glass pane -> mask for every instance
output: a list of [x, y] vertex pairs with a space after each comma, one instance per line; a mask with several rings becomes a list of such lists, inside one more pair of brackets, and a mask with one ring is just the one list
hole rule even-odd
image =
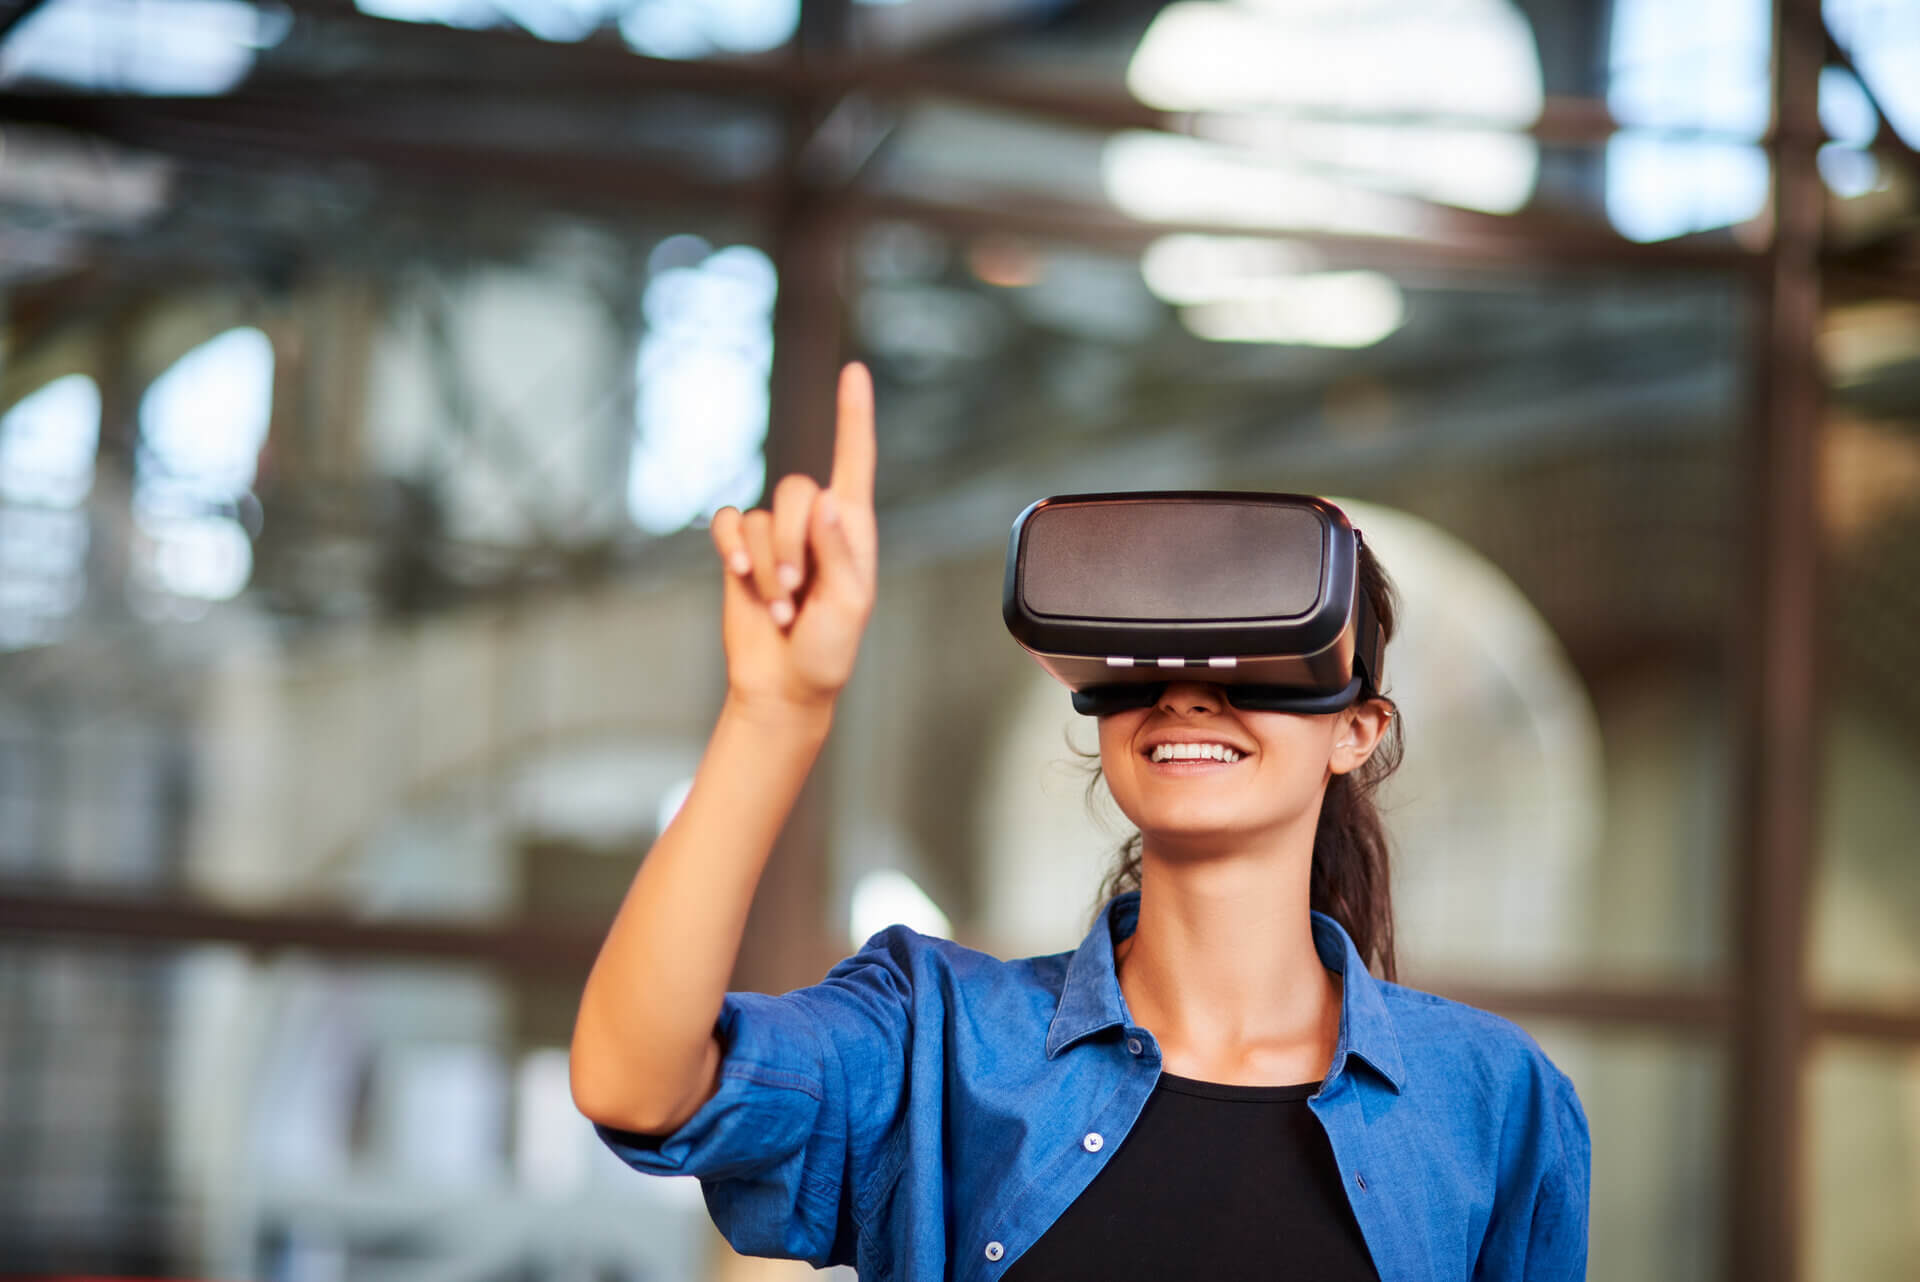
[[1593, 1144], [1593, 1184], [1589, 1278], [1594, 1282], [1638, 1282], [1655, 1277], [1667, 1282], [1707, 1282], [1719, 1278], [1723, 1231], [1725, 1063], [1717, 1044], [1697, 1041], [1678, 1042], [1656, 1035], [1585, 1029], [1544, 1020], [1527, 1023], [1545, 1051], [1573, 1079], [1587, 1115]]
[[1809, 1081], [1810, 1165], [1806, 1276], [1810, 1282], [1908, 1282], [1920, 1253], [1920, 1049], [1872, 1046], [1829, 1041], [1814, 1053]]
[[1914, 677], [1912, 658], [1920, 637], [1920, 460], [1920, 388], [1912, 374], [1920, 365], [1920, 304], [1856, 302], [1830, 311], [1820, 345], [1831, 389], [1823, 433], [1821, 513], [1828, 579], [1822, 634], [1825, 707], [1818, 806], [1819, 830], [1813, 906], [1812, 976], [1818, 994], [1835, 999], [1912, 1003], [1920, 999], [1920, 861], [1913, 856], [1913, 833], [1920, 829], [1920, 734], [1920, 684]]

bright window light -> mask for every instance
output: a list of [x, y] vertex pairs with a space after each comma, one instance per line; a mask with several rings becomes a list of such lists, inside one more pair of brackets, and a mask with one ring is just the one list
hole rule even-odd
[[1878, 126], [1879, 118], [1859, 81], [1842, 68], [1830, 66], [1822, 69], [1818, 84], [1818, 113], [1823, 129], [1833, 140], [1858, 146], [1871, 142]]
[[252, 484], [267, 431], [272, 399], [273, 350], [265, 334], [253, 327], [226, 331], [182, 356], [149, 387], [140, 407], [141, 449], [137, 471], [139, 496], [152, 505], [234, 499]]
[[463, 29], [482, 29], [511, 24], [541, 39], [558, 42], [577, 42], [616, 18], [630, 6], [623, 0], [355, 0], [355, 6], [363, 13], [388, 20], [438, 24]]
[[[1910, 145], [1920, 146], [1920, 46], [1920, 6], [1886, 0], [1826, 0], [1821, 7], [1829, 29], [1867, 81], [1893, 129]], [[1822, 118], [1826, 121], [1825, 82], [1823, 77]]]
[[865, 873], [856, 883], [851, 893], [849, 934], [856, 949], [874, 934], [894, 924], [904, 925], [924, 935], [951, 938], [950, 920], [919, 885], [903, 871], [888, 868]]
[[56, 378], [14, 405], [0, 420], [0, 649], [13, 649], [56, 641], [62, 629], [60, 622], [76, 610], [85, 596], [85, 563], [91, 536], [83, 504], [92, 488], [100, 419], [100, 396], [94, 381], [83, 374]]
[[370, 16], [389, 20], [442, 25], [465, 29], [482, 29], [500, 23], [501, 17], [495, 6], [487, 0], [354, 0], [355, 8]]
[[1317, 265], [1317, 255], [1304, 246], [1275, 239], [1178, 234], [1160, 237], [1142, 254], [1141, 269], [1144, 280], [1155, 295], [1168, 303], [1180, 304], [1213, 301], [1244, 291], [1250, 282], [1281, 275], [1292, 275]]
[[0, 505], [0, 651], [47, 644], [60, 638], [64, 620], [77, 610], [85, 596], [85, 561], [91, 538], [84, 510]]
[[1233, 227], [1406, 236], [1417, 234], [1422, 225], [1418, 211], [1396, 198], [1370, 193], [1299, 168], [1276, 164], [1255, 153], [1200, 140], [1144, 132], [1118, 133], [1104, 144], [1101, 163], [1104, 188], [1113, 204], [1130, 215], [1147, 221], [1213, 223]]
[[1531, 124], [1543, 105], [1543, 86], [1536, 47], [1528, 21], [1509, 0], [1459, 0], [1438, 6], [1423, 0], [1385, 0], [1360, 6], [1329, 3], [1274, 4], [1248, 0], [1238, 3], [1185, 0], [1162, 9], [1147, 29], [1126, 71], [1128, 88], [1143, 102], [1168, 111], [1224, 111], [1294, 109], [1365, 115], [1434, 114], [1509, 126]]
[[1864, 195], [1881, 185], [1881, 172], [1877, 158], [1865, 147], [1873, 141], [1881, 121], [1859, 80], [1843, 69], [1830, 66], [1821, 70], [1818, 91], [1818, 110], [1822, 128], [1834, 141], [1822, 145], [1817, 155], [1817, 164], [1828, 189], [1843, 199]]
[[133, 503], [137, 523], [135, 571], [145, 586], [176, 596], [209, 600], [228, 600], [243, 588], [252, 569], [251, 542], [232, 512], [253, 484], [271, 413], [274, 357], [270, 341], [259, 329], [244, 327], [226, 331], [182, 356], [150, 386], [140, 406], [141, 446], [136, 460]]
[[1377, 272], [1315, 272], [1317, 257], [1311, 250], [1289, 242], [1256, 238], [1178, 234], [1163, 237], [1149, 246], [1140, 263], [1143, 277], [1155, 296], [1178, 307], [1181, 321], [1195, 335], [1214, 341], [1256, 342], [1356, 349], [1373, 345], [1400, 328], [1406, 317], [1405, 299], [1395, 281]]
[[13, 503], [71, 507], [83, 502], [92, 487], [100, 421], [100, 394], [94, 381], [86, 375], [74, 374], [55, 379], [16, 404], [0, 421], [0, 499]]
[[1498, 129], [1412, 124], [1373, 124], [1234, 116], [1203, 121], [1205, 137], [1239, 145], [1267, 157], [1282, 157], [1375, 190], [1389, 191], [1489, 213], [1511, 213], [1531, 199], [1538, 172], [1538, 147], [1530, 136]]
[[1831, 143], [1821, 146], [1817, 154], [1817, 165], [1825, 184], [1835, 195], [1845, 199], [1864, 195], [1882, 186], [1882, 175], [1877, 158], [1868, 150], [1839, 143]]
[[244, 529], [234, 520], [221, 516], [168, 517], [151, 523], [147, 528], [151, 544], [138, 566], [152, 585], [177, 596], [210, 601], [231, 599], [243, 589], [252, 571], [251, 543]]
[[1335, 348], [1360, 348], [1377, 344], [1402, 326], [1407, 315], [1403, 295], [1393, 280], [1376, 272], [1352, 271], [1269, 278], [1258, 289], [1180, 308], [1180, 320], [1193, 334], [1212, 341], [1271, 343]]
[[719, 54], [763, 53], [788, 43], [798, 25], [799, 0], [353, 0], [362, 13], [389, 20], [437, 24], [470, 30], [512, 25], [548, 42], [579, 42], [606, 26], [617, 24], [624, 41], [636, 52], [655, 57], [689, 59]]
[[244, 0], [51, 0], [28, 16], [8, 39], [0, 56], [0, 81], [45, 80], [89, 89], [153, 95], [196, 95], [225, 93], [250, 72], [258, 49], [278, 42], [287, 22]]
[[[1355, 7], [1309, 3], [1284, 5], [1183, 0], [1160, 11], [1129, 63], [1128, 84], [1137, 97], [1163, 110], [1209, 112], [1197, 124], [1205, 140], [1126, 134], [1109, 141], [1102, 160], [1108, 199], [1140, 219], [1384, 235], [1418, 235], [1422, 221], [1418, 209], [1375, 193], [1388, 192], [1489, 212], [1512, 212], [1530, 200], [1538, 173], [1538, 148], [1530, 136], [1511, 131], [1536, 119], [1543, 103], [1543, 80], [1530, 26], [1508, 0], [1462, 0], [1440, 7], [1400, 0]], [[1384, 116], [1410, 117], [1409, 124], [1362, 119]]]
[[799, 0], [639, 0], [620, 21], [621, 35], [636, 52], [662, 58], [694, 58], [716, 53], [739, 54], [763, 52], [785, 45], [794, 35], [799, 19]]
[[[1628, 129], [1610, 139], [1606, 154], [1606, 211], [1611, 222], [1626, 238], [1649, 242], [1746, 221], [1764, 210], [1770, 171], [1765, 154], [1756, 144], [1769, 121], [1770, 14], [1765, 0], [1707, 0], [1680, 6], [1661, 0], [1616, 0], [1609, 57], [1608, 108]], [[1701, 141], [1632, 130], [1632, 125], [1660, 131], [1696, 129], [1733, 137]]]
[[678, 530], [724, 506], [751, 504], [763, 491], [773, 339], [772, 316], [777, 283], [773, 262], [758, 249], [739, 245], [712, 252], [695, 237], [673, 237], [656, 250], [641, 303], [647, 327], [637, 355], [637, 431], [629, 472], [629, 511], [639, 527], [657, 535]]

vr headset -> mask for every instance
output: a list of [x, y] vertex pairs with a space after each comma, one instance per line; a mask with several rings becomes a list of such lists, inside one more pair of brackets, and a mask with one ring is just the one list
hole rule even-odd
[[1071, 495], [1042, 499], [1022, 511], [1011, 529], [1003, 588], [1003, 617], [1014, 638], [1071, 691], [1076, 712], [1097, 716], [1153, 705], [1174, 680], [1220, 684], [1235, 708], [1313, 714], [1337, 711], [1381, 690], [1384, 640], [1358, 576], [1361, 536], [1338, 507], [1318, 497], [1290, 494], [1168, 491]]

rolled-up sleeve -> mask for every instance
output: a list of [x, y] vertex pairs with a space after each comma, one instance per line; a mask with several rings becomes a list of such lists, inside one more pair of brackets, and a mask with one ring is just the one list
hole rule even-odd
[[600, 1137], [625, 1162], [644, 1173], [698, 1176], [715, 1223], [732, 1246], [743, 1253], [808, 1260], [817, 1266], [851, 1262], [857, 1230], [857, 1191], [900, 1117], [908, 1043], [912, 933], [897, 926], [877, 935], [818, 984], [777, 996], [743, 992], [727, 994], [714, 1030], [723, 1050], [716, 1093], [678, 1129], [665, 1136], [639, 1136], [596, 1124]]
[[1517, 1164], [1518, 1177], [1497, 1202], [1474, 1276], [1477, 1282], [1580, 1282], [1586, 1277], [1589, 1233], [1591, 1157], [1589, 1125], [1572, 1083], [1556, 1071], [1552, 1073], [1532, 1126], [1526, 1128], [1525, 1148], [1529, 1160]]

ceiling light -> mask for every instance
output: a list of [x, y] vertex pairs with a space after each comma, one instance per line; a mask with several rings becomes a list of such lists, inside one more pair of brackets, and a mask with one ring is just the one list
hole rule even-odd
[[1398, 286], [1389, 278], [1373, 271], [1325, 272], [1266, 281], [1259, 292], [1181, 307], [1180, 320], [1194, 335], [1211, 341], [1268, 343], [1337, 348], [1360, 348], [1376, 344], [1402, 326], [1406, 316], [1405, 300]]

